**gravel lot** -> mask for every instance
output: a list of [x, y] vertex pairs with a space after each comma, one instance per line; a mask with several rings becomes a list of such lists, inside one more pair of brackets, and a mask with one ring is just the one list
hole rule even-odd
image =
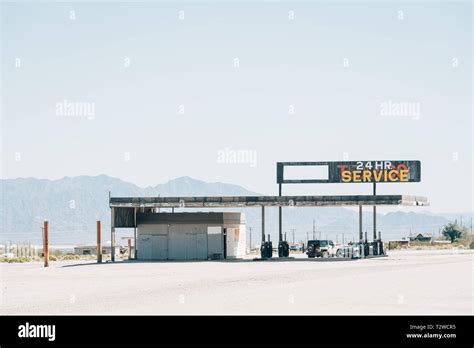
[[473, 314], [473, 269], [474, 253], [470, 251], [440, 251], [391, 251], [388, 257], [353, 261], [311, 261], [300, 255], [297, 259], [288, 261], [254, 261], [248, 260], [228, 262], [209, 261], [201, 262], [126, 262], [99, 264], [76, 261], [64, 262], [51, 262], [49, 268], [43, 268], [41, 263], [0, 264], [1, 295], [0, 300], [0, 313], [5, 314]]

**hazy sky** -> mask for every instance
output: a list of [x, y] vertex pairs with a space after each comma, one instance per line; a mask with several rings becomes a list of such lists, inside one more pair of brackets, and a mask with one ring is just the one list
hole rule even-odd
[[[418, 159], [422, 161], [422, 183], [380, 185], [378, 192], [425, 195], [432, 201], [429, 210], [449, 212], [472, 210], [473, 183], [472, 72], [472, 6], [471, 2], [277, 2], [169, 2], [2, 3], [2, 174], [3, 178], [32, 177], [56, 179], [66, 176], [107, 174], [142, 186], [155, 185], [180, 176], [188, 175], [202, 180], [235, 183], [259, 193], [277, 194], [275, 167], [276, 161], [296, 161]], [[286, 185], [283, 193], [328, 194], [371, 193], [371, 185]], [[410, 112], [383, 114], [382, 109], [388, 105], [411, 106]], [[230, 156], [234, 150], [246, 155], [235, 164]]]

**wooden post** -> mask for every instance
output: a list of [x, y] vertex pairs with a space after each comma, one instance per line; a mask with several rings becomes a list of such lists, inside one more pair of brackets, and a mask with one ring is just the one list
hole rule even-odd
[[97, 248], [96, 252], [97, 256], [97, 261], [98, 263], [102, 263], [102, 254], [101, 235], [101, 221], [97, 221]]
[[44, 243], [43, 247], [44, 259], [44, 267], [49, 267], [49, 238], [48, 234], [49, 230], [49, 225], [47, 220], [44, 220]]
[[131, 249], [132, 251], [131, 242], [131, 238], [128, 238], [128, 254], [129, 252], [128, 258], [130, 261], [131, 257]]

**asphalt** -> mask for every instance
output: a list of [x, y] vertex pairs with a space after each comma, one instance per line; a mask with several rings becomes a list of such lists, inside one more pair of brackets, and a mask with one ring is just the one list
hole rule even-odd
[[0, 300], [0, 314], [7, 314], [473, 314], [473, 269], [474, 253], [470, 251], [390, 251], [388, 257], [342, 262], [325, 261], [316, 262], [297, 255], [285, 260], [258, 262], [249, 259], [237, 261], [169, 262], [145, 262], [133, 261], [98, 264], [86, 261], [51, 262], [49, 268], [44, 268], [41, 263], [0, 264], [1, 293]]

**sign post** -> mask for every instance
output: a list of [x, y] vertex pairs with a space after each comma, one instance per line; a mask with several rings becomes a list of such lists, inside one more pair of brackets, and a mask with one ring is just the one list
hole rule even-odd
[[[421, 162], [418, 160], [377, 160], [375, 161], [351, 161], [329, 162], [277, 162], [277, 182], [279, 186], [279, 195], [281, 195], [282, 184], [298, 184], [321, 183], [373, 183], [373, 195], [376, 196], [376, 183], [409, 183], [421, 181]], [[285, 167], [307, 167], [310, 166], [327, 168], [326, 176], [318, 178], [301, 179], [285, 178]], [[374, 243], [377, 239], [376, 208], [374, 204], [373, 209], [373, 235]], [[363, 242], [362, 223], [362, 206], [359, 204], [359, 240]], [[279, 223], [279, 231], [281, 236], [282, 219], [280, 206]]]

